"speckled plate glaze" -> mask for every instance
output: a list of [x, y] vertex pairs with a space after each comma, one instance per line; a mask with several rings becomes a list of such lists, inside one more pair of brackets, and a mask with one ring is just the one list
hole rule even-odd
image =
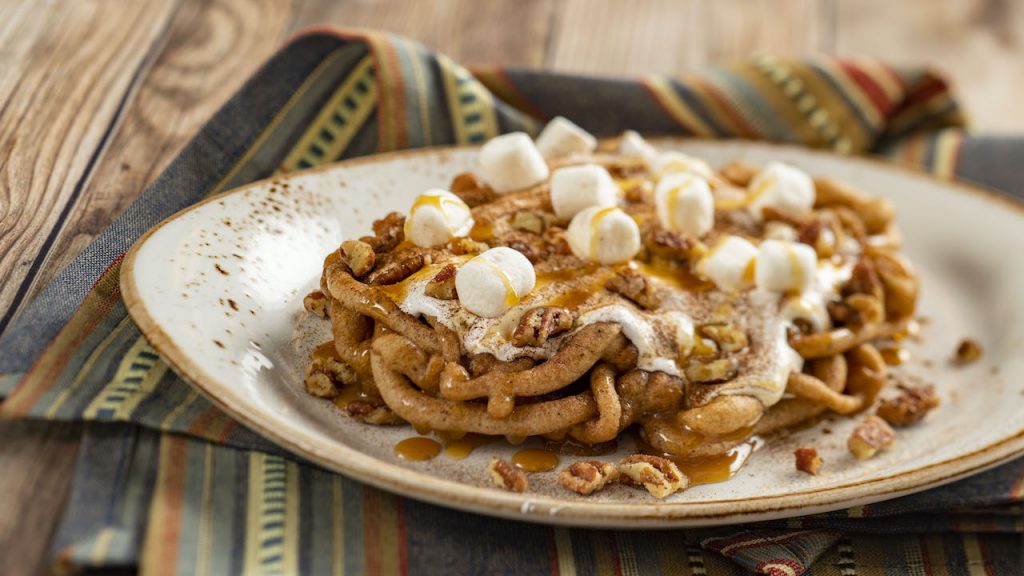
[[[317, 285], [323, 257], [344, 239], [368, 233], [371, 221], [391, 210], [405, 211], [421, 190], [446, 186], [455, 174], [475, 167], [477, 150], [453, 148], [397, 153], [359, 159], [257, 183], [217, 196], [174, 216], [147, 234], [130, 252], [122, 268], [121, 283], [128, 310], [148, 338], [175, 370], [231, 415], [298, 455], [380, 488], [449, 507], [523, 520], [569, 525], [634, 528], [703, 525], [781, 518], [861, 505], [919, 491], [982, 471], [1024, 453], [1024, 356], [1018, 353], [1024, 343], [1024, 272], [1011, 255], [1024, 253], [1024, 208], [1000, 196], [872, 161], [757, 143], [658, 140], [657, 144], [700, 156], [717, 165], [736, 158], [756, 163], [782, 159], [817, 175], [830, 175], [891, 199], [897, 205], [909, 255], [923, 277], [923, 340], [911, 346], [913, 361], [901, 368], [937, 384], [944, 405], [923, 423], [899, 432], [896, 446], [860, 464], [844, 448], [854, 421], [835, 417], [762, 447], [731, 481], [694, 487], [660, 502], [639, 491], [620, 486], [583, 498], [559, 488], [555, 473], [533, 474], [528, 493], [508, 493], [492, 486], [484, 467], [493, 454], [508, 457], [517, 449], [499, 441], [478, 449], [462, 461], [441, 456], [421, 463], [399, 460], [392, 450], [400, 440], [416, 435], [410, 427], [375, 427], [352, 421], [331, 403], [306, 396], [301, 379], [311, 347], [329, 338], [327, 325], [303, 312], [301, 298]], [[973, 336], [985, 347], [984, 360], [965, 368], [953, 368], [948, 360], [960, 337]], [[815, 478], [794, 470], [792, 450], [799, 445], [816, 445], [826, 464]], [[628, 452], [628, 441], [607, 459], [616, 459]]]

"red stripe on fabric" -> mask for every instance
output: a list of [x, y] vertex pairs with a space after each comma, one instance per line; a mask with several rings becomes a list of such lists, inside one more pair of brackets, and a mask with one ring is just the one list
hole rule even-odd
[[924, 102], [937, 95], [949, 91], [946, 83], [940, 79], [935, 77], [927, 77], [922, 84], [915, 86], [913, 91], [909, 93], [899, 107], [900, 110], [910, 108], [917, 104]]
[[393, 78], [394, 82], [394, 88], [393, 92], [394, 102], [393, 108], [394, 132], [394, 142], [397, 150], [403, 149], [408, 147], [408, 135], [407, 116], [405, 112], [405, 100], [404, 79], [401, 73], [401, 66], [398, 51], [394, 44], [389, 41], [386, 47], [386, 51], [395, 73]]
[[839, 68], [849, 76], [864, 92], [867, 97], [883, 116], [887, 115], [891, 111], [893, 107], [892, 103], [888, 100], [884, 91], [872, 78], [855, 64], [849, 61], [839, 59], [835, 61]]
[[233, 421], [226, 426], [223, 432], [217, 439], [217, 443], [226, 443], [228, 439], [235, 430], [239, 427], [239, 423], [237, 421]]
[[366, 486], [363, 493], [363, 522], [364, 544], [364, 558], [366, 565], [367, 574], [380, 574], [381, 572], [379, 521], [380, 507], [380, 494], [376, 489]]
[[994, 568], [991, 562], [988, 547], [984, 537], [977, 537], [980, 552], [984, 570], [987, 576], [995, 576]]
[[922, 561], [922, 565], [926, 576], [931, 576], [934, 574], [926, 540], [926, 535], [922, 534], [918, 538]]
[[[25, 416], [34, 404], [49, 390], [57, 376], [64, 370], [72, 354], [66, 352], [49, 364], [41, 374], [37, 375], [44, 360], [49, 360], [48, 355], [61, 339], [65, 332], [72, 328], [74, 318], [90, 300], [99, 285], [112, 274], [119, 275], [121, 263], [126, 253], [122, 253], [114, 259], [92, 285], [89, 291], [69, 321], [46, 347], [26, 373], [17, 387], [1, 406], [4, 413], [13, 416]], [[64, 345], [64, 349], [74, 349], [90, 336], [98, 324], [106, 317], [121, 298], [120, 288], [116, 280], [110, 294], [96, 303], [96, 311], [85, 319], [81, 326], [73, 326], [78, 332]], [[45, 382], [30, 393], [19, 394], [29, 383], [37, 378]]]
[[163, 556], [159, 559], [158, 566], [147, 566], [160, 574], [172, 575], [176, 573], [178, 549], [180, 543], [181, 527], [182, 504], [185, 485], [187, 462], [187, 444], [183, 438], [173, 437], [168, 437], [165, 441], [170, 443], [167, 450], [167, 462], [162, 462], [161, 470], [165, 467], [169, 469], [164, 477], [163, 492], [165, 498], [169, 498], [164, 504], [163, 521], [157, 536], [163, 543], [157, 549], [163, 552]]
[[646, 79], [643, 79], [639, 81], [651, 98], [658, 107], [675, 123], [686, 131], [687, 135], [696, 135], [697, 132], [691, 127], [683, 124], [681, 120], [676, 117], [665, 104], [658, 95], [656, 91], [650, 86]]
[[1012, 501], [1019, 501], [1024, 498], [1024, 474], [1012, 484], [1009, 492], [1009, 496]]
[[[738, 552], [749, 548], [762, 546], [766, 544], [784, 544], [805, 536], [819, 531], [813, 530], [806, 530], [787, 534], [774, 534], [760, 537], [755, 534], [747, 533], [717, 541], [705, 541], [705, 546], [728, 557], [732, 557]], [[820, 531], [823, 534], [835, 534], [828, 531]]]
[[614, 532], [606, 532], [609, 547], [612, 553], [612, 559], [614, 563], [614, 574], [617, 576], [622, 576], [623, 574], [621, 558], [620, 556], [618, 543], [616, 540]]
[[550, 571], [552, 576], [560, 576], [560, 571], [558, 557], [558, 547], [557, 542], [556, 529], [552, 527], [549, 531], [551, 538], [551, 542], [549, 550], [549, 559]]
[[509, 102], [514, 108], [524, 111], [531, 116], [536, 119], [544, 121], [550, 120], [550, 117], [544, 115], [536, 105], [530, 100], [525, 95], [509, 78], [505, 69], [501, 67], [495, 67], [486, 69], [478, 69], [483, 76], [477, 76], [477, 70], [471, 70], [475, 77], [493, 92], [497, 92], [494, 88], [488, 85], [487, 80], [496, 80], [502, 84], [497, 91], [508, 93], [514, 100], [514, 102]]
[[748, 123], [736, 107], [727, 99], [724, 96], [715, 85], [700, 78], [693, 78], [694, 82], [704, 89], [710, 98], [714, 100], [721, 108], [723, 112], [733, 121], [742, 132], [741, 136], [749, 138], [758, 138], [762, 136], [756, 129], [756, 128]]

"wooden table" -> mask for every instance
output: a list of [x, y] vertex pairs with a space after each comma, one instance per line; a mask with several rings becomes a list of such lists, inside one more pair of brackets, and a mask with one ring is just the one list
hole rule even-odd
[[[0, 0], [0, 291], [0, 310], [10, 319], [153, 180], [197, 129], [292, 32], [315, 22], [386, 29], [420, 40], [467, 64], [501, 64], [600, 74], [680, 73], [707, 64], [759, 53], [790, 55], [832, 53], [880, 56], [898, 63], [936, 62], [950, 74], [979, 128], [993, 132], [1024, 129], [1024, 110], [1015, 104], [1024, 87], [1023, 47], [1024, 12], [1006, 1], [910, 0], [567, 0], [404, 0], [387, 2], [367, 0]], [[81, 425], [38, 422], [1, 422], [0, 427], [0, 575], [48, 571], [47, 550], [65, 502], [82, 429]]]

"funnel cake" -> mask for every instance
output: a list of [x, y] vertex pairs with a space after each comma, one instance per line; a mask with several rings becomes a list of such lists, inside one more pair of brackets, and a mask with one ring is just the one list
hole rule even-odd
[[[832, 180], [735, 163], [712, 170], [698, 159], [638, 146], [636, 134], [602, 143], [599, 150], [545, 159], [549, 173], [569, 165], [595, 165], [608, 172], [617, 187], [615, 203], [595, 212], [620, 211], [635, 223], [640, 246], [627, 260], [607, 264], [595, 255], [602, 243], [622, 247], [619, 236], [599, 237], [600, 217], [580, 211], [573, 218], [589, 217], [589, 244], [570, 237], [572, 218], [555, 216], [550, 175], [526, 188], [500, 194], [487, 185], [486, 175], [463, 173], [449, 187], [469, 211], [471, 227], [462, 213], [445, 242], [428, 247], [407, 239], [408, 216], [395, 212], [374, 223], [372, 235], [346, 242], [325, 260], [320, 290], [307, 297], [307, 307], [330, 319], [334, 339], [315, 350], [306, 380], [309, 393], [334, 398], [353, 417], [375, 424], [409, 423], [418, 430], [505, 436], [516, 443], [533, 436], [593, 445], [614, 441], [629, 428], [638, 430], [646, 450], [678, 459], [723, 455], [751, 438], [781, 431], [829, 411], [846, 415], [870, 409], [886, 381], [886, 363], [878, 348], [906, 335], [914, 313], [919, 282], [901, 254], [891, 204]], [[488, 263], [506, 289], [496, 315], [477, 315], [463, 306], [458, 293], [485, 287], [455, 282], [463, 267], [494, 247], [508, 247], [525, 257], [534, 278], [529, 290], [512, 289], [507, 271]], [[710, 192], [713, 227], [699, 235], [673, 228], [676, 190], [658, 190], [669, 177], [682, 174], [682, 188], [700, 178], [690, 210], [700, 210], [704, 184]], [[784, 247], [781, 261], [767, 249], [769, 239]], [[436, 221], [444, 223], [448, 209], [435, 202]], [[803, 185], [803, 196], [790, 193]]]

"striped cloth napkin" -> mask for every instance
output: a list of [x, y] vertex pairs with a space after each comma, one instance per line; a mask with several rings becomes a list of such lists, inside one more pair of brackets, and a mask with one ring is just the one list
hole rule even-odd
[[1024, 140], [971, 137], [964, 132], [964, 116], [943, 80], [925, 68], [899, 69], [871, 60], [788, 61], [767, 57], [682, 78], [600, 79], [503, 69], [469, 70], [412, 42], [381, 34], [317, 30], [294, 38], [203, 128], [165, 173], [17, 318], [0, 318], [0, 416], [89, 421], [68, 508], [53, 547], [54, 560], [63, 568], [139, 566], [146, 574], [251, 573], [541, 573], [802, 574], [812, 566], [821, 574], [901, 572], [1019, 574], [1024, 492], [1024, 459], [944, 488], [889, 502], [819, 516], [710, 530], [608, 531], [555, 528], [494, 519], [440, 508], [373, 489], [300, 460], [232, 420], [170, 371], [127, 316], [117, 285], [121, 258], [138, 236], [167, 216], [210, 195], [272, 174], [382, 151], [454, 143], [478, 143], [507, 130], [536, 131], [548, 117], [564, 114], [596, 134], [613, 135], [625, 129], [700, 137], [766, 139], [856, 154], [875, 153], [917, 165], [946, 178], [958, 175], [1024, 196], [1017, 166]]

